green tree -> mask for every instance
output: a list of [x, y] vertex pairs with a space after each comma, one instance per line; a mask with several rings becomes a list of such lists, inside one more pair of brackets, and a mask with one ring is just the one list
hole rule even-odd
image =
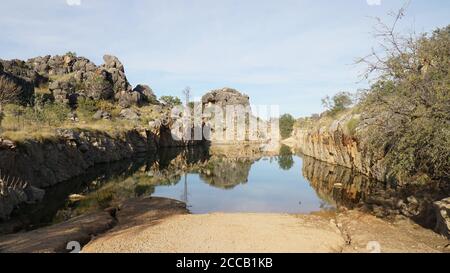
[[350, 107], [353, 103], [352, 96], [350, 93], [346, 92], [340, 92], [331, 98], [328, 96], [322, 99], [322, 105], [328, 110], [331, 115], [334, 115]]
[[161, 102], [166, 105], [171, 106], [177, 106], [182, 104], [181, 100], [177, 97], [171, 96], [162, 96], [160, 99]]
[[280, 134], [283, 140], [284, 139], [289, 138], [291, 135], [293, 131], [293, 127], [295, 122], [295, 120], [293, 116], [289, 114], [285, 114], [281, 116], [279, 122], [280, 130]]

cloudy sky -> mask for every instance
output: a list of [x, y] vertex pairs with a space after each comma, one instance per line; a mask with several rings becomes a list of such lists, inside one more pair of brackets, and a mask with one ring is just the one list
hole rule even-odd
[[[19, 58], [24, 59], [40, 55], [57, 54], [73, 51], [100, 64], [104, 53], [117, 55], [125, 65], [130, 82], [134, 85], [141, 83], [149, 84], [158, 95], [180, 95], [183, 88], [189, 85], [197, 97], [209, 90], [224, 87], [233, 87], [251, 96], [252, 104], [279, 104], [282, 112], [289, 112], [297, 116], [303, 116], [322, 111], [320, 99], [326, 95], [345, 90], [352, 91], [368, 85], [357, 78], [363, 68], [352, 65], [356, 57], [364, 56], [375, 43], [371, 33], [375, 16], [387, 19], [387, 13], [404, 5], [405, 0], [169, 0], [40, 0], [36, 1], [24, 0], [7, 1], [1, 0], [0, 34], [0, 58], [5, 59]], [[425, 32], [450, 24], [450, 0], [413, 0], [399, 29], [407, 31]]]

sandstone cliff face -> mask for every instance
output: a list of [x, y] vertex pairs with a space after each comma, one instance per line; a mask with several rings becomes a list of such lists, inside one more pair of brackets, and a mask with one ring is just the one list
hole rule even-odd
[[383, 158], [376, 158], [373, 154], [369, 153], [362, 148], [358, 139], [346, 133], [345, 125], [351, 117], [347, 116], [343, 118], [335, 121], [329, 126], [319, 128], [311, 129], [295, 128], [289, 144], [297, 149], [302, 153], [306, 155], [328, 163], [347, 167], [380, 181], [387, 181], [387, 170]]

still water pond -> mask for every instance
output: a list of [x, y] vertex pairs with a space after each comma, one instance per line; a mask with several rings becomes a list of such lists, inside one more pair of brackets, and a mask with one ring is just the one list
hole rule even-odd
[[[279, 157], [264, 157], [249, 164], [241, 166], [245, 170], [229, 170], [229, 174], [215, 180], [222, 180], [226, 186], [220, 183], [215, 183], [206, 176], [195, 173], [184, 174], [177, 183], [167, 186], [157, 186], [153, 195], [181, 200], [187, 203], [189, 210], [193, 213], [226, 212], [263, 212], [286, 213], [307, 213], [331, 208], [332, 205], [321, 199], [309, 182], [302, 174], [302, 158], [292, 155], [290, 168], [280, 168]], [[244, 172], [240, 177], [236, 178], [236, 172]]]
[[217, 149], [170, 149], [146, 155], [136, 159], [94, 166], [83, 175], [57, 185], [47, 190], [43, 201], [38, 204], [25, 206], [14, 212], [13, 217], [7, 222], [0, 223], [0, 234], [8, 233], [19, 228], [31, 229], [67, 220], [76, 216], [117, 206], [132, 198], [154, 196], [171, 198], [184, 201], [192, 213], [232, 212], [299, 213], [307, 213], [325, 210], [333, 210], [340, 206], [352, 207], [363, 204], [373, 186], [369, 179], [346, 168], [330, 165], [305, 156], [292, 154], [290, 149], [281, 149], [276, 156], [259, 153], [251, 148]]

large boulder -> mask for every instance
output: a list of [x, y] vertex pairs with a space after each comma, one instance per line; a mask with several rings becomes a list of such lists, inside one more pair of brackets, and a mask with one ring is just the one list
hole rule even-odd
[[132, 109], [128, 108], [127, 109], [123, 109], [120, 113], [120, 117], [127, 120], [132, 120], [136, 121], [140, 119], [140, 117], [139, 113]]
[[95, 72], [89, 72], [86, 80], [84, 85], [85, 89], [84, 92], [86, 96], [95, 100], [101, 99], [106, 100], [112, 99], [114, 96], [114, 88], [109, 76], [108, 72], [102, 69]]
[[217, 105], [222, 107], [228, 105], [236, 105], [249, 106], [249, 96], [245, 95], [234, 89], [228, 88], [222, 88], [224, 89], [214, 90], [206, 94], [202, 98], [202, 102], [204, 105], [211, 104]]
[[120, 107], [124, 108], [128, 108], [132, 106], [133, 105], [140, 105], [142, 101], [142, 96], [139, 92], [131, 91], [123, 91], [116, 93], [115, 97], [118, 102]]
[[134, 91], [140, 93], [142, 97], [143, 102], [150, 103], [148, 104], [158, 105], [159, 103], [156, 96], [151, 88], [147, 85], [138, 84], [133, 90]]
[[110, 69], [116, 69], [120, 71], [124, 72], [124, 66], [116, 56], [108, 55], [104, 55], [103, 58], [105, 65], [104, 63], [105, 68]]
[[436, 219], [437, 221], [435, 229], [436, 231], [437, 232], [445, 236], [450, 239], [450, 197], [434, 203], [435, 210], [436, 212]]
[[117, 57], [109, 55], [105, 55], [103, 58], [105, 63], [101, 66], [110, 73], [112, 82], [114, 87], [114, 90], [116, 94], [124, 91], [128, 91], [128, 92], [132, 91], [132, 88], [127, 79], [125, 73], [123, 64], [119, 61]]

